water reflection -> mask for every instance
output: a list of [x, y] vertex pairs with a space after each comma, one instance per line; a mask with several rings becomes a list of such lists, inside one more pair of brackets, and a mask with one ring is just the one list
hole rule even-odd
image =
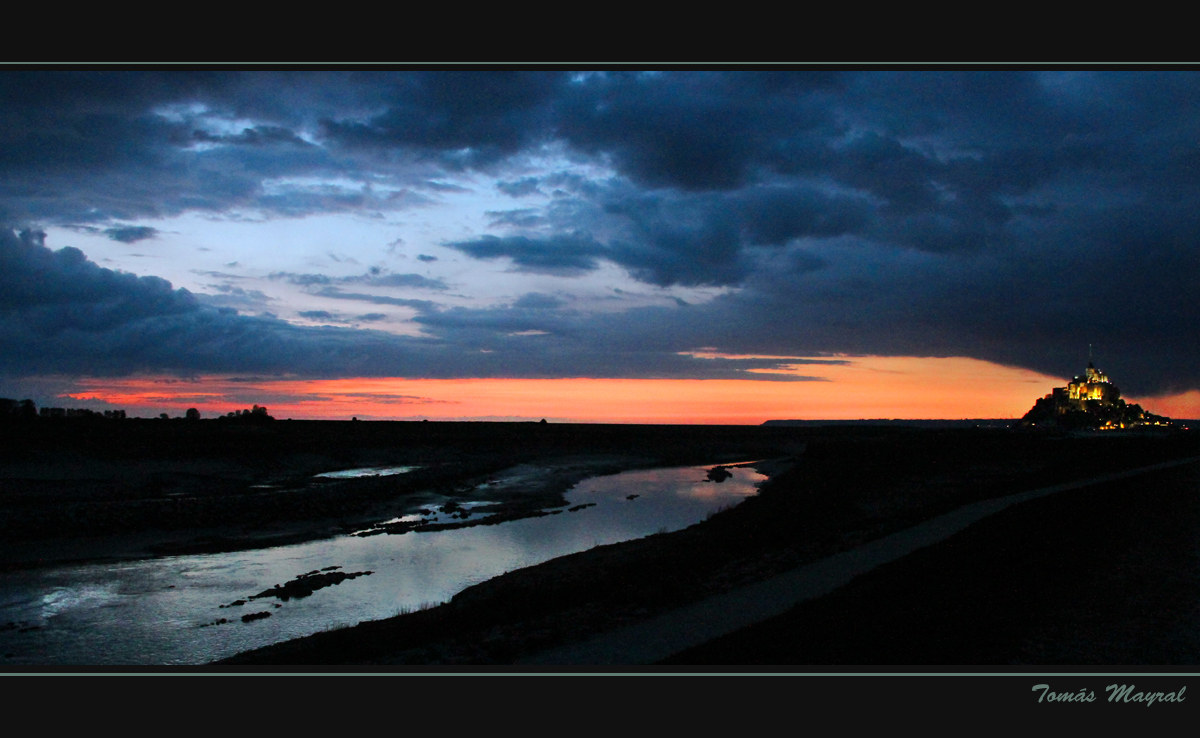
[[[390, 616], [448, 599], [464, 588], [505, 572], [594, 547], [688, 526], [754, 493], [763, 476], [747, 468], [730, 468], [732, 476], [721, 483], [705, 481], [706, 466], [629, 472], [586, 480], [567, 493], [568, 506], [551, 516], [446, 531], [363, 537], [349, 536], [265, 550], [7, 573], [0, 578], [0, 664], [200, 664], [249, 649], [331, 628]], [[292, 580], [302, 574], [335, 566], [347, 572], [373, 571], [372, 575], [344, 581], [282, 604], [262, 600], [235, 607], [220, 607]], [[244, 623], [241, 617], [265, 612], [270, 614]]]
[[383, 466], [379, 467], [368, 467], [322, 473], [313, 476], [319, 478], [343, 479], [394, 475], [403, 474], [421, 468], [417, 466]]
[[[421, 521], [431, 524], [453, 523], [469, 517], [472, 510], [476, 508], [496, 505], [496, 501], [468, 501], [455, 503], [445, 506], [430, 506], [419, 508], [417, 512], [389, 519], [375, 524], [371, 527], [359, 531], [355, 531], [354, 535], [361, 535], [369, 531], [381, 529], [378, 527], [399, 523], [411, 523]], [[476, 515], [475, 520], [490, 517], [493, 513], [486, 512]]]

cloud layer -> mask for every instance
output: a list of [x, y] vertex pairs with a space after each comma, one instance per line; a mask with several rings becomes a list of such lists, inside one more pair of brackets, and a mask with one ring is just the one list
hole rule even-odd
[[[566, 73], [533, 71], [412, 73], [224, 73], [5, 72], [0, 78], [0, 220], [3, 230], [2, 367], [6, 374], [245, 371], [416, 376], [742, 376], [749, 366], [679, 355], [705, 346], [736, 354], [804, 356], [839, 353], [974, 357], [1065, 376], [1079, 371], [1089, 345], [1126, 391], [1144, 394], [1200, 388], [1196, 285], [1200, 279], [1200, 79], [1173, 72], [778, 72]], [[163, 234], [137, 221], [191, 212], [285, 218], [327, 213], [383, 213], [430, 206], [469, 175], [488, 177], [512, 208], [490, 211], [487, 231], [439, 243], [468, 262], [561, 281], [561, 287], [486, 306], [449, 308], [437, 301], [450, 287], [442, 277], [390, 272], [343, 278], [287, 271], [276, 279], [336, 299], [412, 308], [425, 338], [403, 338], [365, 329], [304, 327], [216, 308], [248, 295], [193, 296], [161, 281], [101, 269], [74, 250], [47, 251], [37, 240], [37, 226], [89, 228], [121, 243], [158, 242]], [[614, 265], [649, 288], [721, 288], [710, 302], [589, 313], [570, 300], [571, 282]], [[383, 313], [349, 309], [328, 319], [378, 322]], [[424, 252], [421, 268], [446, 262]]]
[[[708, 361], [671, 352], [647, 351], [618, 337], [604, 345], [589, 344], [596, 334], [580, 316], [548, 315], [559, 304], [543, 295], [526, 295], [511, 306], [487, 310], [439, 310], [428, 300], [401, 303], [422, 310], [419, 320], [431, 328], [431, 338], [410, 338], [377, 331], [336, 327], [300, 327], [270, 316], [246, 316], [229, 307], [218, 307], [157, 277], [140, 277], [99, 267], [74, 247], [53, 251], [43, 245], [40, 232], [0, 232], [0, 346], [0, 373], [16, 376], [44, 374], [111, 376], [167, 371], [187, 375], [202, 373], [270, 373], [317, 377], [370, 376], [412, 377], [554, 377], [559, 376], [752, 378], [745, 370], [781, 366], [777, 360]], [[326, 311], [309, 311], [305, 318], [335, 322], [375, 322], [386, 317], [380, 313], [359, 314], [348, 319]], [[335, 292], [338, 297], [390, 304], [389, 298]], [[584, 340], [569, 334], [575, 325], [582, 325]], [[533, 338], [544, 339], [539, 346], [526, 343]], [[537, 327], [553, 326], [556, 336]]]

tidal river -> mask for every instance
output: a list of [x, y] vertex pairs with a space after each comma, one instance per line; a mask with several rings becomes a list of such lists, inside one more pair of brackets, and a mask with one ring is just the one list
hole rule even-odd
[[[707, 466], [629, 471], [585, 480], [566, 493], [569, 507], [554, 515], [438, 532], [411, 532], [400, 535], [348, 536], [256, 551], [171, 557], [129, 562], [80, 565], [0, 575], [0, 666], [40, 664], [201, 664], [269, 644], [367, 620], [384, 618], [447, 600], [462, 589], [505, 572], [598, 546], [684, 528], [753, 494], [765, 476], [749, 468], [731, 467], [732, 476], [719, 483], [706, 481]], [[287, 582], [302, 583], [321, 583], [310, 592]], [[270, 590], [278, 594], [252, 598]]]

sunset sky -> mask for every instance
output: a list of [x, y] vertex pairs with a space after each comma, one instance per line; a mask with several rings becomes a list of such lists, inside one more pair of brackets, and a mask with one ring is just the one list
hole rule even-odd
[[149, 416], [198, 407], [206, 417], [259, 403], [281, 418], [541, 419], [588, 422], [760, 423], [771, 418], [1014, 418], [1087, 366], [1088, 350], [1128, 398], [1161, 415], [1200, 418], [1200, 249], [1200, 77], [1176, 72], [580, 71], [531, 70], [438, 72], [0, 71], [0, 396]]

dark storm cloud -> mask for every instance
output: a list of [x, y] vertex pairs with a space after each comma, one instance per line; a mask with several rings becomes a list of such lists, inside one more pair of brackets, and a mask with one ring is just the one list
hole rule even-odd
[[500, 182], [495, 186], [502, 192], [512, 197], [520, 197], [541, 192], [538, 189], [539, 180], [535, 177], [525, 177], [518, 180], [505, 182]]
[[234, 309], [207, 306], [186, 290], [175, 290], [165, 280], [102, 269], [72, 247], [54, 251], [44, 247], [39, 233], [4, 230], [0, 232], [0, 343], [6, 347], [0, 360], [0, 372], [10, 375], [63, 372], [97, 375], [168, 371], [191, 373], [199, 371], [287, 371], [290, 364], [303, 373], [337, 374], [339, 362], [370, 368], [373, 356], [384, 356], [400, 363], [407, 350], [384, 336], [365, 336], [368, 344], [362, 344], [349, 333], [301, 329], [272, 318], [240, 316]]
[[547, 218], [537, 209], [531, 208], [523, 208], [514, 210], [498, 211], [490, 211], [486, 213], [491, 227], [506, 226], [521, 228], [532, 228], [540, 226], [547, 222]]
[[247, 128], [236, 134], [230, 135], [217, 135], [200, 130], [192, 131], [192, 138], [199, 142], [232, 145], [241, 145], [258, 146], [278, 144], [288, 144], [300, 147], [310, 147], [314, 145], [297, 136], [292, 130], [277, 126], [256, 126], [251, 128]]
[[103, 232], [109, 239], [124, 243], [132, 243], [143, 240], [154, 238], [158, 232], [155, 228], [144, 226], [124, 226], [105, 229]]
[[228, 283], [208, 286], [217, 290], [217, 294], [195, 294], [194, 298], [204, 304], [219, 307], [227, 307], [237, 309], [249, 310], [260, 313], [264, 312], [273, 299], [259, 290], [249, 290]]
[[[147, 217], [165, 217], [192, 210], [223, 212], [235, 207], [296, 215], [361, 207], [365, 197], [333, 192], [267, 192], [263, 181], [291, 175], [345, 177], [355, 167], [302, 139], [298, 132], [315, 127], [313, 116], [323, 109], [314, 97], [336, 104], [358, 104], [357, 95], [339, 97], [336, 88], [319, 93], [315, 87], [340, 80], [336, 74], [242, 74], [186, 72], [71, 72], [4, 72], [0, 80], [0, 221], [39, 220], [75, 224]], [[248, 116], [260, 119], [242, 127], [235, 122]]]
[[206, 95], [222, 87], [223, 83], [219, 75], [112, 74], [87, 72], [10, 72], [0, 76], [0, 112], [5, 124], [0, 135], [0, 171], [11, 173], [31, 170], [45, 172], [139, 163], [149, 157], [147, 142], [166, 141], [180, 130], [143, 114], [150, 108], [178, 96]]
[[540, 309], [546, 310], [559, 308], [566, 304], [565, 301], [554, 296], [540, 293], [527, 293], [513, 303], [513, 306], [517, 308]]
[[516, 270], [557, 274], [571, 272], [581, 273], [598, 268], [601, 257], [624, 267], [639, 280], [656, 285], [727, 285], [742, 282], [752, 265], [746, 250], [753, 246], [779, 247], [802, 237], [824, 238], [867, 230], [873, 218], [869, 202], [864, 197], [832, 192], [814, 185], [773, 185], [741, 189], [732, 193], [706, 193], [698, 195], [647, 193], [621, 185], [597, 191], [594, 204], [550, 208], [546, 215], [530, 216], [528, 210], [492, 213], [494, 223], [515, 226], [527, 226], [548, 221], [564, 227], [583, 219], [615, 231], [608, 244], [584, 235], [484, 237], [473, 241], [444, 244], [478, 259], [511, 258]]
[[[247, 277], [240, 275], [236, 275], [228, 273], [210, 270], [190, 270], [191, 273], [220, 279], [231, 280], [241, 280], [248, 279]], [[235, 261], [232, 265], [236, 265]]]
[[558, 119], [560, 134], [582, 151], [607, 154], [615, 160], [621, 171], [638, 183], [652, 187], [675, 187], [687, 190], [733, 189], [753, 179], [755, 167], [772, 165], [778, 160], [803, 162], [820, 152], [821, 136], [836, 131], [835, 115], [827, 100], [842, 85], [838, 76], [823, 74], [727, 74], [685, 73], [649, 76], [642, 74], [594, 75], [566, 87], [561, 94]]
[[311, 311], [300, 311], [297, 315], [310, 320], [316, 320], [348, 324], [352, 324], [358, 322], [375, 322], [387, 319], [388, 315], [381, 313], [371, 313], [354, 316], [348, 318], [341, 315], [321, 310], [313, 310]]
[[610, 250], [584, 234], [571, 234], [538, 239], [521, 236], [504, 237], [486, 236], [472, 241], [454, 242], [445, 245], [478, 259], [494, 259], [505, 257], [510, 258], [516, 271], [551, 274], [566, 274], [590, 271], [599, 268], [597, 257], [608, 255]]
[[363, 277], [360, 281], [371, 286], [388, 287], [412, 287], [439, 290], [444, 290], [448, 287], [442, 279], [432, 279], [416, 274], [374, 274]]
[[336, 279], [326, 275], [318, 274], [305, 274], [285, 272], [274, 272], [268, 275], [268, 278], [274, 280], [284, 280], [291, 284], [306, 287], [317, 285], [331, 285]]
[[431, 311], [436, 309], [437, 304], [431, 301], [418, 299], [398, 298], [360, 293], [345, 292], [336, 287], [325, 287], [310, 293], [316, 296], [345, 300], [351, 300], [383, 305], [390, 305], [413, 308], [419, 311]]
[[101, 330], [130, 321], [153, 316], [182, 314], [195, 310], [195, 298], [187, 291], [173, 291], [167, 281], [154, 277], [143, 277], [102, 269], [86, 259], [81, 251], [70, 247], [54, 252], [42, 246], [43, 235], [29, 230], [15, 234], [10, 230], [0, 230], [0, 310], [7, 314], [24, 313], [26, 326], [38, 332], [52, 333], [66, 326], [76, 326], [90, 330]]
[[1139, 250], [1096, 255], [1086, 267], [1071, 259], [1052, 260], [1034, 251], [1008, 265], [994, 258], [966, 258], [947, 263], [936, 255], [898, 254], [895, 249], [860, 244], [849, 259], [828, 245], [817, 254], [829, 258], [823, 269], [789, 269], [790, 253], [748, 276], [748, 288], [684, 310], [645, 308], [610, 318], [604, 329], [649, 346], [669, 335], [672, 345], [715, 345], [728, 352], [816, 356], [834, 346], [844, 353], [913, 356], [969, 356], [1011, 366], [1025, 367], [1066, 378], [1083, 370], [1089, 343], [1095, 344], [1097, 361], [1126, 393], [1146, 395], [1195, 388], [1194, 367], [1200, 356], [1192, 336], [1200, 318], [1193, 276], [1200, 272], [1200, 254], [1172, 250], [1160, 251], [1149, 258], [1160, 263], [1146, 269], [1147, 256]]
[[[362, 329], [296, 326], [269, 316], [240, 316], [235, 309], [211, 307], [186, 290], [175, 290], [164, 280], [103, 269], [72, 247], [54, 251], [43, 246], [41, 234], [0, 229], [0, 346], [0, 375], [15, 377], [45, 374], [108, 376], [135, 373], [283, 373], [319, 377], [360, 376], [445, 377], [559, 376], [675, 376], [694, 373], [711, 378], [741, 376], [758, 363], [719, 366], [687, 357], [617, 345], [598, 349], [576, 339], [562, 339], [547, 355], [529, 351], [512, 332], [538, 329], [530, 316], [552, 317], [555, 312], [542, 307], [438, 312], [432, 303], [339, 293], [327, 295], [384, 304], [404, 304], [426, 311], [420, 316], [434, 331], [429, 338], [415, 338]], [[349, 321], [374, 322], [387, 318], [383, 313], [365, 313]], [[330, 311], [310, 311], [305, 318], [342, 320]], [[501, 349], [488, 354], [479, 350], [491, 344]], [[568, 326], [569, 320], [558, 320], [559, 328]]]
[[561, 74], [534, 72], [493, 73], [487, 72], [462, 72], [453, 74], [424, 74], [395, 76], [386, 83], [391, 103], [386, 111], [364, 122], [327, 119], [323, 121], [324, 134], [350, 148], [385, 149], [404, 147], [421, 152], [452, 168], [488, 163], [518, 151], [544, 137], [552, 121], [548, 116], [548, 105], [564, 79]]
[[380, 287], [408, 287], [438, 290], [444, 290], [448, 287], [442, 279], [432, 279], [416, 274], [386, 274], [379, 270], [375, 270], [363, 275], [344, 277], [331, 277], [326, 275], [307, 273], [275, 272], [268, 275], [269, 279], [286, 281], [291, 284], [305, 287], [324, 286], [338, 284], [360, 283]]
[[627, 231], [612, 246], [609, 257], [641, 280], [656, 285], [727, 285], [741, 283], [752, 268], [751, 247], [781, 247], [798, 238], [829, 238], [863, 230], [872, 219], [868, 204], [861, 197], [827, 193], [816, 187], [799, 185], [785, 186], [777, 185], [742, 189], [734, 193], [684, 197], [647, 194], [616, 193], [604, 203], [606, 214], [622, 219]]
[[[632, 336], [664, 357], [654, 371], [705, 372], [669, 353], [705, 345], [746, 353], [853, 352], [977, 357], [1062, 375], [1075, 374], [1090, 342], [1125, 390], [1145, 392], [1200, 388], [1195, 286], [1200, 280], [1200, 144], [1200, 77], [1179, 72], [786, 72], [533, 73], [210, 73], [6, 72], [0, 76], [0, 220], [118, 230], [131, 220], [195, 211], [255, 210], [285, 216], [409, 207], [464, 187], [455, 174], [473, 169], [528, 207], [489, 215], [489, 231], [447, 245], [475, 259], [510, 259], [513, 270], [567, 276], [591, 273], [607, 260], [649, 285], [726, 286], [734, 291], [710, 303], [587, 320], [581, 316], [539, 326], [526, 305], [493, 315], [498, 330], [559, 330], [545, 337], [548, 370], [611, 371], [605, 351], [625, 351]], [[455, 338], [485, 330], [486, 318], [427, 306], [416, 308], [459, 372], [488, 371], [501, 360], [525, 366], [501, 341], [485, 359]], [[344, 300], [396, 300], [340, 290], [343, 283], [318, 275], [304, 286]], [[583, 167], [570, 171], [537, 171], [550, 150]], [[417, 275], [366, 275], [360, 281], [403, 280]], [[393, 286], [445, 289], [434, 280]], [[369, 187], [381, 177], [405, 191]], [[362, 186], [307, 185], [337, 179]], [[386, 340], [364, 330], [361, 341]]]
[[[547, 296], [530, 293], [508, 306], [481, 309], [455, 308], [422, 314], [413, 318], [431, 334], [448, 343], [485, 350], [489, 359], [521, 370], [517, 376], [549, 377], [566, 376], [738, 378], [768, 381], [815, 381], [816, 377], [794, 374], [746, 373], [752, 369], [776, 370], [789, 365], [833, 363], [819, 360], [703, 358], [692, 357], [686, 349], [695, 347], [696, 327], [679, 321], [677, 313], [643, 309], [616, 315], [586, 314], [549, 304]], [[680, 332], [676, 335], [655, 329], [652, 322], [659, 319]]]

